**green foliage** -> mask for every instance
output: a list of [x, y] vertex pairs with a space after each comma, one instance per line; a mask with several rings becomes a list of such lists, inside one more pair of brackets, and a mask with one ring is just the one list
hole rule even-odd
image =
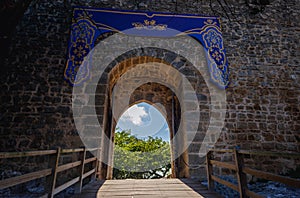
[[160, 138], [149, 137], [145, 140], [136, 138], [136, 137], [130, 134], [130, 131], [115, 132], [114, 164], [113, 175], [115, 179], [125, 179], [127, 178], [142, 179], [159, 178], [166, 177], [169, 172], [171, 167], [170, 162], [170, 144]]

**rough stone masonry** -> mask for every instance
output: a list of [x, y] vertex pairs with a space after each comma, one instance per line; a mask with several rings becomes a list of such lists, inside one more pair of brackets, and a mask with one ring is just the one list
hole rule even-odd
[[[216, 147], [225, 148], [239, 145], [242, 149], [275, 151], [284, 152], [300, 152], [300, 19], [300, 0], [285, 1], [281, 0], [269, 0], [260, 5], [255, 0], [248, 4], [244, 0], [235, 1], [229, 0], [221, 5], [219, 1], [185, 0], [91, 0], [81, 1], [75, 0], [65, 1], [59, 0], [55, 1], [39, 0], [31, 3], [16, 27], [13, 33], [9, 52], [1, 66], [1, 79], [0, 151], [23, 151], [37, 149], [46, 149], [58, 146], [66, 148], [74, 148], [82, 145], [72, 117], [72, 88], [64, 79], [63, 75], [65, 67], [67, 50], [72, 13], [72, 6], [85, 6], [134, 10], [141, 10], [178, 13], [185, 13], [221, 16], [223, 38], [230, 69], [230, 84], [226, 91], [228, 104], [225, 125]], [[266, 170], [282, 173], [299, 166], [299, 161], [279, 158], [275, 160], [265, 158], [249, 161], [254, 166]], [[191, 164], [196, 164], [201, 159], [195, 159]], [[194, 143], [194, 147], [200, 146]]]

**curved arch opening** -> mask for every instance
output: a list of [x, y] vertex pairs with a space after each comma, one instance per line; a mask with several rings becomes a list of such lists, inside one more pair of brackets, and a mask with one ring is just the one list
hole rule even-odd
[[115, 130], [114, 141], [114, 156], [113, 179], [152, 179], [170, 177], [172, 176], [172, 162], [170, 140], [170, 128], [165, 116], [166, 115], [164, 107], [159, 104], [152, 104], [147, 101], [140, 101], [131, 105], [121, 116], [118, 120]]
[[[97, 104], [95, 108], [100, 125], [103, 127], [101, 139], [101, 149], [99, 171], [99, 178], [104, 179], [112, 179], [114, 166], [113, 162], [114, 144], [114, 135], [117, 123], [122, 114], [129, 106], [143, 101], [155, 106], [153, 103], [161, 103], [166, 108], [167, 112], [165, 118], [169, 124], [171, 133], [172, 173], [172, 177], [179, 178], [183, 178], [190, 177], [190, 172], [194, 175], [204, 174], [206, 173], [188, 167], [194, 167], [194, 164], [198, 163], [198, 151], [199, 143], [206, 137], [203, 133], [209, 127], [209, 114], [211, 110], [209, 105], [210, 97], [210, 92], [209, 88], [206, 84], [206, 77], [209, 75], [205, 69], [199, 70], [183, 56], [171, 51], [159, 48], [151, 47], [146, 47], [126, 52], [118, 57], [110, 63], [101, 77], [98, 81], [95, 98]], [[183, 97], [189, 97], [188, 93], [189, 89], [195, 91], [197, 99], [193, 104], [188, 100], [181, 104], [180, 101]], [[192, 114], [196, 107], [201, 108], [201, 120], [199, 122], [194, 122], [198, 118], [186, 116]], [[183, 74], [190, 86], [188, 91], [180, 79]], [[204, 58], [199, 61], [200, 66], [207, 66]], [[151, 55], [155, 52], [155, 56]], [[142, 80], [150, 78], [150, 80]]]

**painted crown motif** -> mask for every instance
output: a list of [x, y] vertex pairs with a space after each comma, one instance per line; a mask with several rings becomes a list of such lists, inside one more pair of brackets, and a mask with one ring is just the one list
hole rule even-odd
[[139, 22], [135, 22], [131, 24], [133, 25], [135, 29], [142, 30], [142, 29], [151, 30], [158, 30], [162, 31], [167, 29], [167, 25], [165, 24], [156, 24], [156, 21], [154, 20], [148, 21], [150, 20], [144, 20], [144, 22], [143, 23]]

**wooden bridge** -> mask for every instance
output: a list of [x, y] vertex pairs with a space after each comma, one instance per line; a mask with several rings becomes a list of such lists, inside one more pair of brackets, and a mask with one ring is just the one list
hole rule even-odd
[[114, 180], [98, 181], [91, 184], [85, 187], [84, 188], [81, 194], [73, 196], [76, 198], [135, 198], [169, 198], [178, 197], [182, 198], [186, 197], [193, 198], [200, 198], [204, 197], [213, 198], [221, 198], [221, 196], [214, 192], [208, 190], [205, 186], [201, 185], [199, 181], [188, 179], [155, 179], [151, 180]]
[[[232, 149], [211, 149], [207, 155], [207, 168], [208, 188], [201, 185], [199, 181], [188, 179], [167, 179], [145, 180], [110, 180], [102, 181], [96, 180], [97, 174], [97, 162], [96, 153], [100, 153], [98, 148], [92, 149], [81, 148], [77, 149], [59, 149], [55, 150], [31, 151], [25, 152], [4, 152], [0, 153], [0, 160], [8, 160], [12, 158], [37, 157], [41, 156], [48, 157], [49, 167], [22, 175], [0, 180], [0, 190], [38, 179], [45, 178], [45, 193], [39, 197], [53, 197], [71, 186], [75, 187], [76, 193], [75, 197], [120, 197], [124, 198], [151, 197], [206, 197], [220, 197], [214, 190], [215, 181], [239, 192], [241, 198], [248, 197], [262, 197], [262, 196], [248, 190], [247, 185], [246, 174], [254, 175], [256, 177], [274, 181], [280, 182], [293, 187], [300, 188], [300, 180], [273, 174], [253, 169], [249, 167], [244, 163], [243, 156], [248, 155], [277, 156], [293, 158], [300, 158], [300, 153], [286, 153], [264, 152], [247, 151]], [[233, 184], [222, 179], [213, 173], [213, 167], [221, 167], [232, 170], [236, 173], [238, 185]], [[214, 159], [213, 153], [229, 153], [233, 155], [233, 162], [221, 162]], [[74, 178], [64, 182], [60, 181], [58, 175], [62, 174], [66, 171], [75, 169], [77, 174]], [[63, 158], [67, 155], [75, 155], [78, 159], [64, 164]]]

